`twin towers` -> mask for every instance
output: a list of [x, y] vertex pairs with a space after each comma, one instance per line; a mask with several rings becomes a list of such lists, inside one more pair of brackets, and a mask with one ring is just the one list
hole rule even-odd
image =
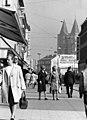
[[60, 54], [74, 54], [75, 55], [77, 51], [77, 39], [79, 32], [79, 30], [78, 25], [76, 20], [75, 18], [73, 26], [70, 33], [68, 33], [68, 32], [65, 20], [64, 19], [59, 35], [58, 33], [57, 46], [57, 53]]

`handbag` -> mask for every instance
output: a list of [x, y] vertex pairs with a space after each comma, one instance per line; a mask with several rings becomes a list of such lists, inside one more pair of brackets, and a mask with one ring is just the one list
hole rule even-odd
[[28, 105], [28, 103], [25, 92], [23, 92], [21, 97], [19, 101], [19, 105], [20, 109], [27, 109]]
[[58, 91], [58, 93], [61, 93], [61, 86], [59, 86]]

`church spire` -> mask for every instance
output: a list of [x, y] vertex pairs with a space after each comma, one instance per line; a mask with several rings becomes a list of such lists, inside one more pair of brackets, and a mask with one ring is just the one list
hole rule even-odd
[[[60, 33], [60, 34], [64, 34], [68, 35], [68, 32], [65, 20], [64, 19], [62, 26]], [[61, 22], [62, 22], [62, 21], [61, 20]]]
[[73, 26], [71, 31], [71, 35], [75, 35], [74, 36], [79, 33], [79, 30], [78, 25], [76, 19], [77, 18], [75, 18]]

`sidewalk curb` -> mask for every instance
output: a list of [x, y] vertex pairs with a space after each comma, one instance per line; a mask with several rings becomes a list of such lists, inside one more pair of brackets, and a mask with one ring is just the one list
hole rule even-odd
[[10, 106], [6, 103], [0, 103], [0, 106]]

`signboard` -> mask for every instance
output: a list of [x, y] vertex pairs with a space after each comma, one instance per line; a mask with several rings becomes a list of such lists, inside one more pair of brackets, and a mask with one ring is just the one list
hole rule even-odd
[[62, 66], [62, 68], [69, 67], [70, 66], [74, 68], [78, 68], [78, 61], [76, 59], [76, 55], [71, 55], [65, 54], [67, 55], [60, 55], [59, 60], [59, 65], [60, 69]]
[[7, 50], [0, 50], [0, 58], [7, 58]]

